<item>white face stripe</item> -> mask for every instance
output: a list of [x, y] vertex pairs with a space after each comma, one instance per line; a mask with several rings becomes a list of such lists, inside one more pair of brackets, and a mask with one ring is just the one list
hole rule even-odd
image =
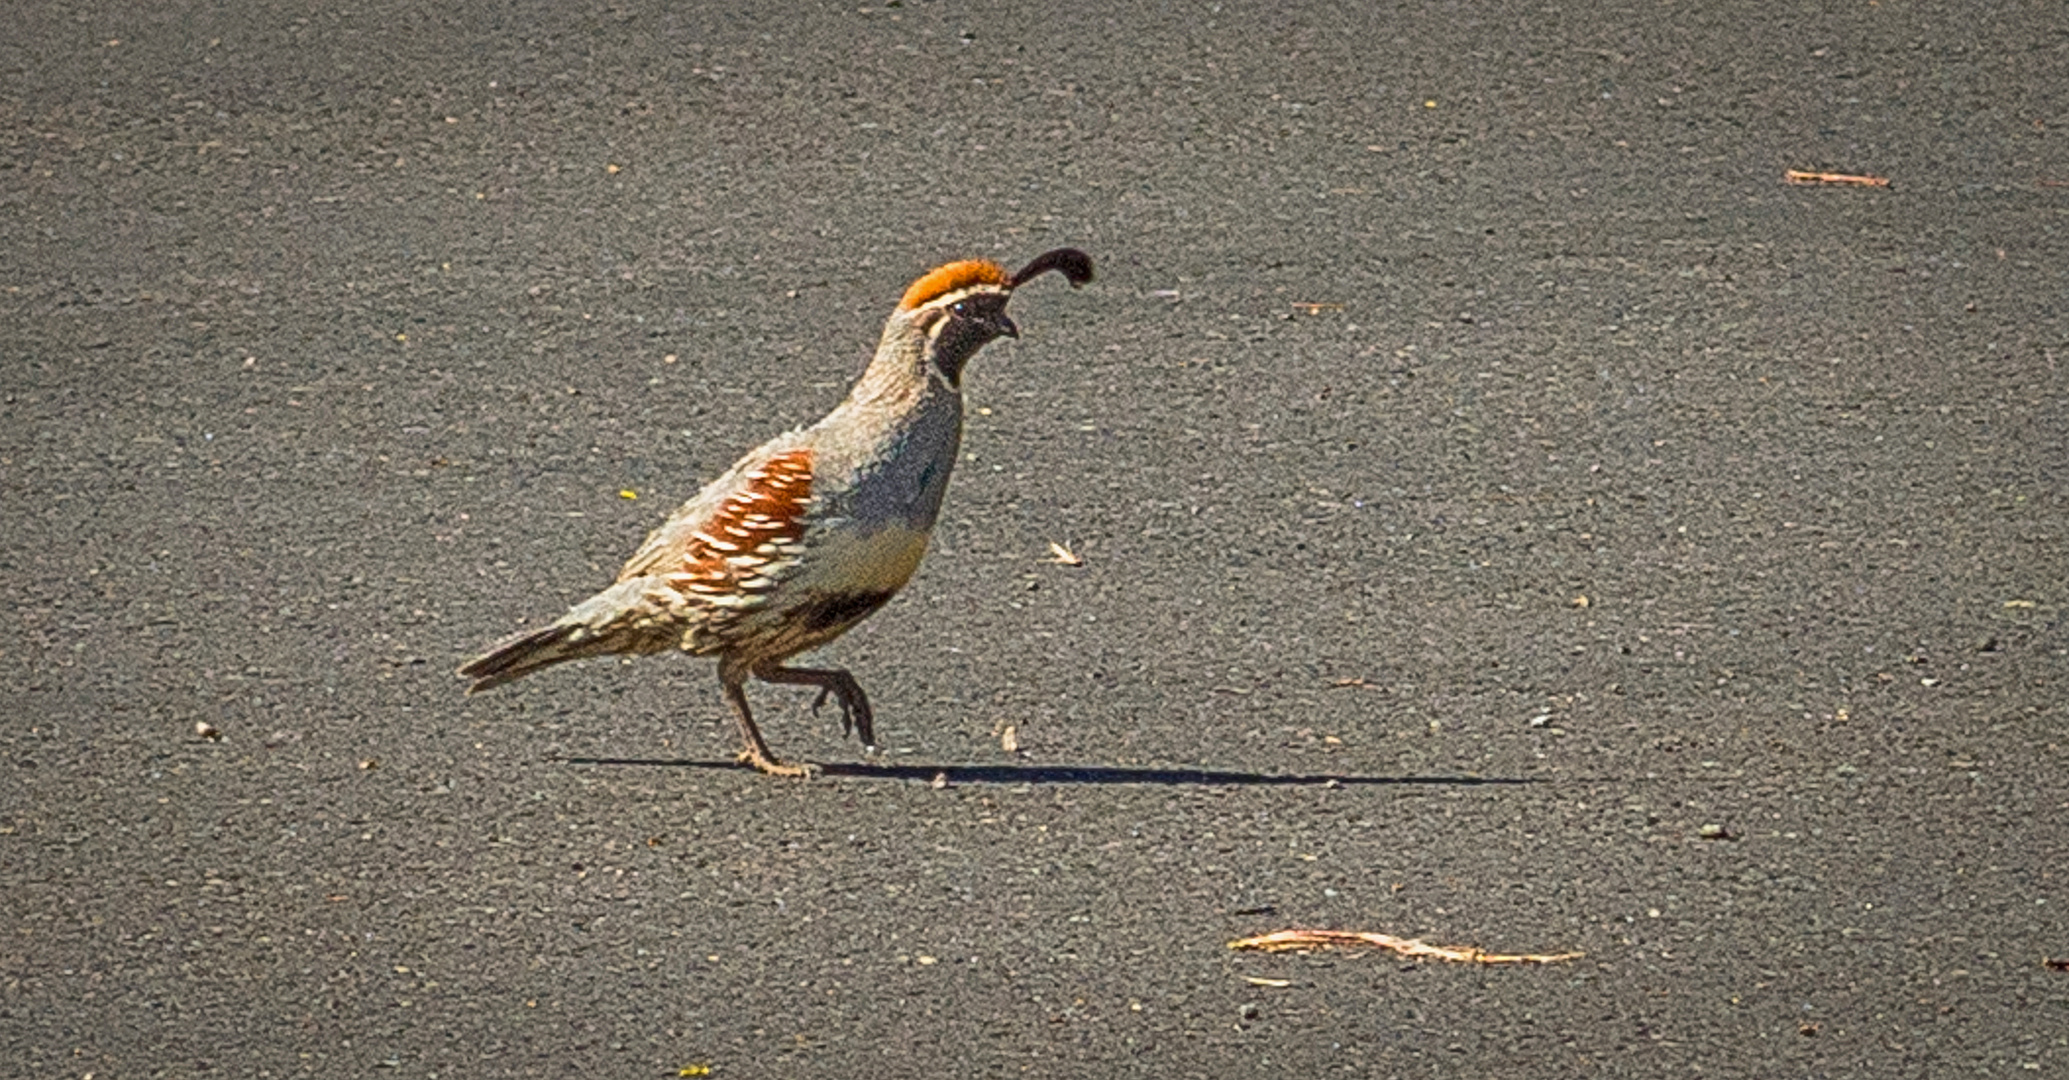
[[978, 284], [945, 294], [913, 309], [915, 312], [933, 309], [946, 309], [961, 301], [977, 296], [995, 296], [1003, 298], [1011, 296], [1011, 290], [1004, 286], [985, 284]]
[[1010, 297], [1011, 289], [1001, 285], [979, 284], [946, 294], [913, 309], [908, 316], [918, 323], [930, 339], [936, 338], [947, 323], [947, 319], [942, 317], [954, 304], [978, 296]]

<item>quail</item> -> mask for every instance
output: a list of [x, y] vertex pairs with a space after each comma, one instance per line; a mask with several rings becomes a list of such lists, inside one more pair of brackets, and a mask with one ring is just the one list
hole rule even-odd
[[872, 710], [859, 682], [845, 669], [788, 666], [790, 658], [828, 643], [885, 605], [914, 574], [926, 549], [958, 451], [964, 409], [959, 381], [966, 363], [990, 341], [1019, 335], [1005, 308], [1015, 288], [1054, 270], [1076, 287], [1092, 280], [1092, 260], [1078, 249], [1061, 248], [1042, 254], [1013, 274], [985, 259], [945, 263], [913, 282], [888, 320], [873, 359], [842, 403], [817, 423], [783, 434], [745, 455], [654, 529], [609, 587], [575, 606], [550, 625], [513, 635], [457, 669], [475, 694], [564, 661], [610, 654], [644, 655], [677, 648], [694, 655], [716, 655], [719, 682], [745, 740], [741, 760], [766, 773], [801, 777], [811, 769], [775, 758], [757, 727], [743, 688], [748, 679], [818, 688], [815, 710], [831, 695], [841, 708], [844, 735], [853, 731], [869, 750], [875, 747]]

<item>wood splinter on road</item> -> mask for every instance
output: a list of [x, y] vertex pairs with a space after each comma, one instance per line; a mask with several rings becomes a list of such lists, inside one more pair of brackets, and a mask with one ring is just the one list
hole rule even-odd
[[1822, 172], [1792, 170], [1785, 170], [1785, 181], [1792, 184], [1846, 184], [1862, 186], [1889, 187], [1890, 179], [1881, 177]]
[[1369, 946], [1387, 949], [1406, 957], [1435, 959], [1461, 963], [1496, 964], [1544, 964], [1570, 961], [1585, 956], [1580, 952], [1553, 954], [1497, 954], [1469, 946], [1459, 947], [1437, 946], [1413, 939], [1404, 939], [1385, 934], [1353, 931], [1291, 929], [1229, 942], [1230, 949], [1252, 949], [1264, 951], [1279, 951], [1337, 946]]

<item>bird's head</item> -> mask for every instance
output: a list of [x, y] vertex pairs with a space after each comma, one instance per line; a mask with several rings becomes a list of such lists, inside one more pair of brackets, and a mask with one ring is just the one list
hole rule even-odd
[[1041, 255], [1013, 274], [989, 260], [973, 259], [948, 263], [919, 278], [907, 289], [893, 317], [893, 327], [924, 338], [927, 357], [952, 387], [958, 385], [963, 365], [985, 345], [999, 337], [1018, 337], [1018, 328], [1006, 313], [1006, 305], [1014, 290], [1031, 279], [1053, 270], [1062, 273], [1074, 288], [1087, 283], [1093, 275], [1090, 257], [1077, 249], [1058, 248]]

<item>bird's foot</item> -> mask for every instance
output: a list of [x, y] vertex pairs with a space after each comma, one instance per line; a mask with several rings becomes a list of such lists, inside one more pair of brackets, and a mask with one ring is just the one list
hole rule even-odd
[[[822, 687], [810, 706], [811, 713], [816, 717], [832, 692], [830, 687]], [[848, 728], [851, 723], [846, 703], [844, 699], [841, 703], [842, 711], [843, 735], [848, 734]]]
[[810, 763], [786, 763], [765, 752], [750, 748], [742, 751], [736, 757], [737, 761], [769, 775], [810, 779], [822, 772], [821, 767]]
[[[844, 739], [854, 733], [859, 726], [862, 732], [863, 740], [868, 749], [874, 749], [874, 741], [869, 717], [866, 707], [859, 712], [851, 701], [844, 695], [837, 700], [841, 711], [842, 734]], [[811, 713], [816, 717], [820, 709], [833, 694], [832, 687], [823, 687], [810, 706]]]

